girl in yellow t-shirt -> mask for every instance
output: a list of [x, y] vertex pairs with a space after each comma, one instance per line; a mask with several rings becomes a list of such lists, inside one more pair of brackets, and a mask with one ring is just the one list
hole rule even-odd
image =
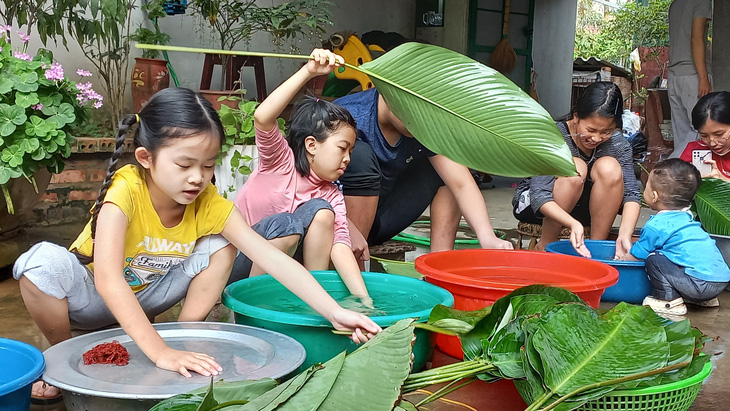
[[[172, 87], [156, 93], [138, 114], [126, 116], [121, 122], [114, 153], [88, 225], [68, 250], [47, 242], [37, 244], [17, 260], [13, 273], [20, 282], [21, 293], [32, 318], [52, 345], [71, 338], [71, 329], [92, 330], [118, 323], [156, 366], [190, 377], [192, 371], [208, 376], [217, 374], [223, 369], [213, 358], [203, 353], [179, 351], [169, 347], [151, 326], [151, 319], [186, 297], [178, 321], [203, 321], [224, 289], [238, 248], [339, 329], [353, 329], [352, 339], [356, 342], [366, 341], [381, 329], [366, 316], [341, 308], [324, 290], [306, 269], [254, 232], [230, 202], [222, 198], [210, 184], [219, 150], [224, 137], [220, 119], [210, 103], [192, 90]], [[138, 123], [134, 138], [136, 164], [116, 169], [123, 150], [127, 128]], [[58, 389], [38, 382], [33, 388], [33, 397], [46, 398], [59, 395]]]

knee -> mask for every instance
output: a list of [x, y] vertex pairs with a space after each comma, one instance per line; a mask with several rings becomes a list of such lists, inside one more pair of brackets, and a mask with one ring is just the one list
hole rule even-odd
[[584, 175], [577, 175], [579, 176], [567, 177], [557, 177], [562, 182], [561, 187], [562, 187], [568, 190], [572, 193], [578, 193], [582, 192], [585, 183], [585, 179]]
[[623, 184], [623, 175], [621, 167], [617, 160], [612, 157], [603, 157], [598, 159], [594, 165], [591, 172], [591, 177], [594, 182], [598, 182], [609, 185], [614, 185]]
[[310, 228], [314, 226], [319, 227], [325, 229], [334, 229], [334, 212], [330, 209], [321, 209], [316, 212], [313, 218], [311, 223]]

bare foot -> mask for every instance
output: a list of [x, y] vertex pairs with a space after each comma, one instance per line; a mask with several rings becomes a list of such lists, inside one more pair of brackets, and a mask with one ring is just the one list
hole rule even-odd
[[43, 381], [37, 381], [33, 384], [32, 389], [31, 396], [36, 399], [43, 400], [55, 399], [61, 395], [60, 389], [54, 386], [50, 385]]

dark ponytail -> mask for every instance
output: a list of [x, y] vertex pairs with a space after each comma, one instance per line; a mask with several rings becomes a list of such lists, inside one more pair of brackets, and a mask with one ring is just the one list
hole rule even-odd
[[615, 83], [609, 82], [595, 82], [586, 88], [583, 94], [577, 101], [574, 106], [568, 119], [576, 115], [580, 119], [585, 119], [597, 115], [606, 118], [612, 118], [617, 128], [622, 130], [623, 98], [620, 88]]
[[696, 104], [692, 111], [692, 124], [694, 129], [698, 131], [710, 120], [723, 124], [730, 125], [730, 92], [724, 91], [710, 93], [702, 97]]
[[287, 137], [289, 145], [293, 151], [295, 159], [295, 166], [298, 172], [303, 176], [309, 175], [310, 169], [305, 143], [306, 138], [311, 135], [319, 142], [325, 141], [333, 132], [346, 125], [356, 130], [356, 122], [348, 110], [334, 103], [311, 96], [304, 96], [295, 104], [289, 126]]
[[[119, 167], [118, 163], [124, 153], [124, 143], [129, 128], [136, 123], [140, 123], [134, 134], [134, 148], [145, 147], [151, 154], [170, 143], [170, 139], [181, 138], [206, 132], [211, 132], [219, 138], [221, 145], [224, 141], [223, 128], [219, 117], [212, 104], [199, 94], [191, 90], [183, 88], [168, 88], [156, 93], [144, 106], [138, 114], [127, 115], [119, 122], [119, 128], [115, 141], [115, 149], [110, 160], [106, 175], [93, 208], [91, 223], [91, 239], [95, 238], [96, 225], [100, 209], [103, 204], [107, 192], [112, 183], [113, 176]], [[93, 248], [92, 256], [85, 256], [75, 253], [81, 263], [88, 264], [93, 261]]]

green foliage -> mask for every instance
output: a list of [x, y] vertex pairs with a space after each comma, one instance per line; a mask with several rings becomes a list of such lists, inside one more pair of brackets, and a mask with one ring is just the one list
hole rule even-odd
[[[701, 222], [706, 231], [712, 234], [730, 236], [730, 203], [727, 198], [730, 198], [730, 183], [719, 179], [709, 178], [704, 178], [694, 200], [694, 206]], [[0, 126], [0, 132], [2, 131], [1, 124]], [[3, 117], [0, 117], [1, 122]]]
[[[219, 159], [220, 165], [222, 155], [228, 153], [233, 149], [235, 145], [255, 145], [254, 112], [259, 103], [255, 101], [244, 99], [235, 94], [244, 94], [246, 90], [236, 90], [231, 95], [220, 97], [218, 101], [227, 101], [234, 102], [235, 107], [231, 107], [225, 104], [222, 105], [218, 112], [224, 130], [225, 140], [221, 147]], [[239, 151], [234, 151], [230, 164], [231, 173], [235, 174], [248, 175], [252, 173], [251, 164], [252, 158], [246, 155], [242, 155]], [[278, 124], [282, 134], [285, 132], [285, 120], [279, 117]]]
[[112, 111], [112, 124], [117, 124], [123, 115], [126, 87], [128, 79], [128, 58], [130, 43], [131, 12], [135, 4], [135, 0], [3, 0], [8, 5], [3, 16], [7, 24], [12, 24], [14, 20], [19, 26], [27, 26], [29, 34], [35, 27], [43, 44], [47, 45], [49, 40], [56, 42], [61, 41], [68, 49], [68, 38], [75, 39], [88, 60], [99, 74], [108, 99], [108, 105]]
[[[131, 40], [139, 43], [148, 44], [163, 45], [168, 43], [170, 39], [169, 35], [165, 33], [153, 31], [149, 29], [139, 26], [130, 37]], [[159, 58], [160, 53], [158, 50], [144, 49], [142, 56], [144, 58], [154, 59]]]
[[649, 308], [621, 303], [607, 312], [594, 310], [571, 293], [561, 289], [536, 285], [521, 288], [495, 302], [487, 312], [456, 312], [438, 307], [438, 314], [429, 318], [429, 323], [454, 318], [474, 325], [473, 329], [461, 337], [466, 361], [409, 375], [403, 387], [404, 393], [438, 382], [458, 381], [476, 376], [488, 382], [504, 378], [512, 378], [530, 405], [527, 409], [574, 409], [586, 402], [613, 390], [657, 385], [695, 375], [707, 360], [696, 359], [702, 346], [702, 336], [685, 321], [675, 323], [658, 316]]
[[[413, 328], [412, 319], [404, 319], [389, 327], [349, 355], [344, 352], [324, 363], [314, 365], [293, 378], [278, 386], [270, 386], [270, 380], [230, 382], [226, 389], [219, 383], [185, 394], [175, 396], [161, 402], [149, 411], [209, 411], [215, 409], [222, 409], [242, 411], [299, 410], [389, 410], [397, 403], [400, 396], [399, 388], [410, 371], [412, 350]], [[262, 393], [262, 388], [268, 389]]]
[[[165, 0], [151, 0], [144, 4], [141, 8], [146, 14], [148, 19], [154, 22], [155, 31], [151, 30], [140, 25], [130, 36], [130, 40], [140, 43], [158, 45], [164, 45], [168, 43], [170, 39], [169, 35], [160, 31], [156, 21], [168, 15], [163, 6]], [[160, 52], [159, 50], [144, 49], [141, 57], [145, 58], [155, 59], [159, 58]]]
[[632, 50], [640, 46], [654, 48], [668, 45], [668, 10], [672, 0], [649, 0], [647, 6], [635, 1], [629, 1], [620, 8], [605, 15], [601, 15], [592, 8], [595, 3], [588, 0], [580, 0], [579, 5], [575, 45], [575, 57], [587, 58], [595, 57], [626, 66], [623, 62], [627, 60]]
[[571, 176], [576, 174], [574, 163], [569, 150], [549, 113], [533, 99], [508, 79], [498, 72], [463, 55], [441, 47], [416, 43], [405, 43], [370, 62], [358, 66], [358, 70], [368, 75], [393, 112], [413, 135], [429, 149], [468, 167], [491, 174], [518, 177], [541, 175]]
[[[0, 186], [4, 186], [10, 179], [22, 177], [31, 180], [35, 172], [44, 167], [57, 174], [64, 168], [64, 159], [71, 155], [72, 130], [87, 121], [88, 111], [80, 101], [88, 98], [88, 93], [92, 92], [90, 82], [80, 86], [85, 92], [63, 74], [61, 66], [53, 63], [49, 52], [38, 53], [30, 62], [31, 57], [26, 54], [26, 43], [22, 51], [14, 52], [4, 31], [0, 38], [0, 91], [2, 95], [0, 102]], [[13, 212], [11, 199], [6, 196], [9, 212]]]
[[328, 9], [331, 3], [325, 0], [298, 0], [287, 2], [279, 6], [261, 7], [253, 0], [191, 0], [187, 6], [195, 14], [199, 15], [207, 20], [218, 35], [221, 49], [232, 50], [239, 41], [249, 41], [254, 33], [261, 31], [271, 34], [275, 42], [280, 42], [286, 39], [292, 39], [301, 36], [305, 38], [316, 33], [324, 33], [327, 26], [332, 25]]

